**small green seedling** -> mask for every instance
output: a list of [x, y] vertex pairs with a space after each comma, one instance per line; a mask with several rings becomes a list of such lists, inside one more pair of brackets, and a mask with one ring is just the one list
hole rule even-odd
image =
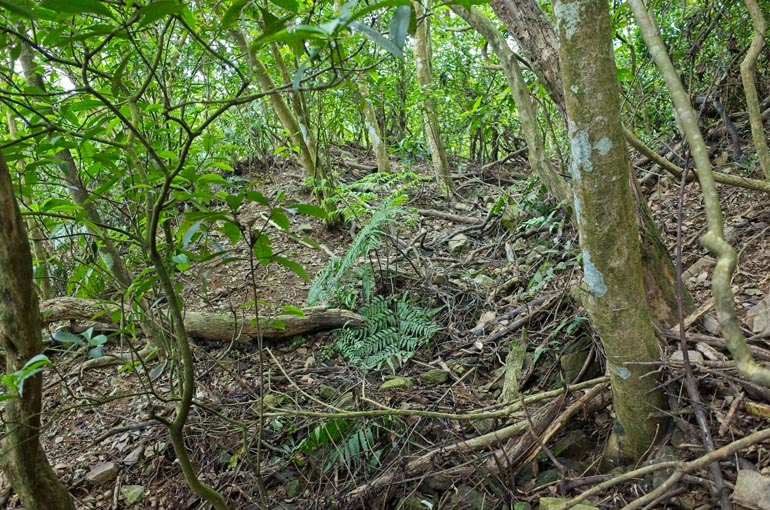
[[81, 334], [77, 335], [70, 332], [62, 331], [55, 332], [52, 336], [52, 339], [62, 344], [67, 345], [71, 348], [81, 347], [88, 348], [90, 358], [99, 358], [103, 356], [103, 346], [108, 340], [107, 336], [103, 334], [94, 334], [93, 328], [89, 328]]

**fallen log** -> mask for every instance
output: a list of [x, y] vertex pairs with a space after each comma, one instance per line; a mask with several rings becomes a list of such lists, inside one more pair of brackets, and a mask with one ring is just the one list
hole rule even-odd
[[[339, 328], [347, 325], [356, 327], [365, 325], [365, 320], [359, 315], [347, 310], [339, 309], [325, 309], [321, 307], [311, 307], [302, 310], [303, 315], [279, 315], [271, 317], [261, 317], [259, 322], [252, 318], [236, 317], [231, 314], [186, 311], [184, 321], [187, 334], [194, 338], [206, 341], [229, 341], [233, 339], [241, 343], [249, 343], [259, 338], [278, 340], [309, 333]], [[120, 306], [116, 303], [89, 299], [63, 297], [44, 301], [40, 305], [41, 323], [45, 325], [64, 320], [77, 321], [94, 321], [110, 325], [118, 325], [121, 314]]]

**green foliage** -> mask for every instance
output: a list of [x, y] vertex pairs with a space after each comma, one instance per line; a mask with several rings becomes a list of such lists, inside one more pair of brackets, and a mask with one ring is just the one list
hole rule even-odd
[[103, 356], [103, 346], [108, 340], [107, 336], [103, 334], [95, 334], [92, 327], [78, 335], [65, 331], [57, 331], [50, 336], [54, 341], [70, 347], [78, 347], [87, 348], [91, 358], [98, 358]]
[[404, 170], [396, 173], [383, 173], [377, 172], [371, 173], [349, 184], [339, 183], [327, 196], [326, 210], [332, 209], [329, 205], [334, 204], [334, 211], [328, 214], [334, 218], [339, 218], [346, 222], [355, 221], [361, 223], [368, 220], [370, 216], [374, 214], [375, 204], [381, 204], [376, 208], [381, 208], [385, 205], [390, 206], [398, 206], [406, 202], [409, 195], [430, 178], [418, 175], [412, 170]]
[[31, 358], [21, 369], [9, 374], [3, 376], [2, 381], [6, 388], [6, 392], [0, 394], [0, 401], [23, 397], [23, 387], [26, 380], [45, 370], [45, 368], [51, 365], [51, 362], [47, 356], [40, 354]]
[[376, 420], [365, 422], [343, 418], [334, 418], [326, 420], [313, 427], [310, 432], [297, 446], [296, 451], [306, 454], [315, 455], [328, 455], [323, 468], [324, 472], [328, 472], [332, 468], [340, 464], [350, 469], [361, 465], [368, 466], [377, 466], [383, 451], [380, 438], [394, 419], [388, 417], [384, 417]]
[[350, 309], [355, 306], [359, 292], [363, 293], [365, 299], [369, 299], [372, 295], [375, 283], [375, 277], [373, 269], [366, 264], [361, 264], [361, 259], [365, 257], [381, 243], [380, 236], [385, 227], [394, 223], [397, 215], [403, 213], [403, 209], [393, 205], [385, 204], [373, 212], [371, 217], [354, 238], [343, 257], [333, 260], [316, 276], [309, 290], [306, 302], [310, 306], [326, 304], [337, 302]]
[[442, 308], [426, 309], [416, 304], [405, 294], [400, 299], [394, 296], [376, 296], [356, 311], [367, 320], [367, 326], [359, 328], [346, 327], [335, 331], [335, 348], [352, 364], [365, 368], [381, 368], [385, 363], [394, 369], [402, 365], [404, 360], [412, 356], [417, 349], [426, 345], [435, 334], [442, 329], [431, 320]]

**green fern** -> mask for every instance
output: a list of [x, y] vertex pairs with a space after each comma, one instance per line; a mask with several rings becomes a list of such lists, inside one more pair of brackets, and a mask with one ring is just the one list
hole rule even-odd
[[369, 303], [361, 307], [357, 312], [368, 321], [365, 327], [355, 328], [345, 327], [335, 331], [335, 349], [352, 364], [363, 368], [378, 369], [387, 364], [394, 368], [413, 355], [417, 349], [427, 344], [434, 335], [443, 328], [432, 322], [433, 317], [439, 312], [441, 308], [426, 309], [419, 306], [405, 295], [398, 299], [393, 296], [374, 296]]
[[375, 284], [375, 276], [371, 267], [366, 264], [361, 264], [361, 259], [380, 244], [380, 235], [386, 226], [393, 223], [398, 215], [406, 212], [401, 208], [390, 203], [375, 210], [351, 243], [343, 257], [331, 261], [318, 275], [314, 280], [309, 290], [306, 302], [308, 306], [323, 305], [338, 301], [344, 307], [351, 308], [356, 304], [359, 292], [363, 292], [364, 299], [371, 297]]

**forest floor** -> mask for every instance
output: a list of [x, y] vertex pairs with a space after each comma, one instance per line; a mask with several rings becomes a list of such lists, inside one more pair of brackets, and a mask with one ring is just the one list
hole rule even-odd
[[[573, 497], [614, 476], [602, 470], [602, 447], [612, 428], [612, 412], [599, 343], [569, 291], [581, 278], [576, 232], [553, 204], [544, 204], [526, 178], [526, 161], [514, 159], [493, 168], [455, 160], [457, 191], [449, 200], [434, 186], [426, 162], [410, 164], [418, 179], [404, 190], [409, 197], [403, 207], [416, 208], [383, 231], [383, 242], [367, 261], [382, 270], [377, 293], [406, 293], [427, 309], [442, 307], [433, 320], [443, 329], [394, 373], [409, 380], [404, 387], [381, 389], [393, 369], [359, 369], [333, 351], [334, 335], [325, 331], [286, 341], [265, 341], [262, 349], [236, 342], [196, 342], [197, 402], [188, 422], [187, 444], [202, 479], [225, 495], [233, 509], [257, 509], [262, 494], [274, 509], [380, 508], [385, 509], [500, 509], [553, 508], [551, 497]], [[82, 369], [86, 354], [53, 354], [57, 371], [47, 376], [44, 447], [53, 466], [83, 509], [189, 509], [208, 508], [187, 487], [164, 428], [149, 415], [171, 416], [173, 405], [145, 395], [166, 383], [170, 371], [155, 360], [140, 370], [141, 377], [114, 366]], [[713, 262], [697, 242], [706, 225], [697, 184], [689, 184], [682, 223], [684, 280], [699, 312], [687, 335], [710, 430], [717, 448], [766, 426], [770, 413], [770, 394], [739, 377], [717, 332], [709, 284]], [[766, 340], [770, 293], [770, 203], [763, 194], [724, 186], [720, 188], [726, 221], [740, 256], [734, 284], [738, 314], [759, 360], [770, 361], [770, 344]], [[230, 263], [200, 263], [178, 275], [188, 309], [252, 315], [255, 287], [262, 315], [280, 310], [281, 305], [303, 306], [310, 284], [281, 266], [258, 267], [252, 285], [246, 246], [238, 245]], [[684, 374], [676, 340], [661, 339], [665, 355], [659, 370], [671, 417], [649, 459], [690, 461], [704, 454], [703, 441], [683, 385]], [[268, 226], [273, 250], [301, 263], [312, 278], [330, 261], [330, 253], [341, 257], [363, 225], [353, 222], [338, 230], [328, 230], [321, 220], [299, 218], [291, 228], [326, 247], [319, 250]], [[678, 183], [639, 158], [637, 171], [655, 218], [673, 254], [677, 227]], [[298, 167], [255, 161], [241, 169], [243, 177], [262, 181], [258, 188], [265, 196], [311, 201]], [[666, 489], [663, 498], [647, 508], [716, 508], [709, 471], [703, 468]], [[586, 502], [597, 508], [620, 509], [661, 485], [667, 472], [635, 478], [597, 492]], [[726, 486], [734, 486], [738, 467], [770, 475], [770, 450], [760, 443], [721, 463]], [[338, 148], [334, 158], [344, 182], [353, 183], [368, 172], [346, 168], [344, 161], [373, 166], [370, 156], [353, 147]], [[517, 373], [520, 393], [506, 392], [525, 404], [518, 410], [501, 406], [507, 359]], [[364, 417], [329, 417], [323, 413], [382, 410], [386, 407], [401, 414], [371, 413]], [[393, 184], [378, 184], [372, 204], [394, 191]], [[19, 503], [4, 484], [5, 508], [19, 508]], [[260, 210], [254, 206], [241, 214], [260, 223]], [[263, 442], [256, 441], [261, 422]]]

